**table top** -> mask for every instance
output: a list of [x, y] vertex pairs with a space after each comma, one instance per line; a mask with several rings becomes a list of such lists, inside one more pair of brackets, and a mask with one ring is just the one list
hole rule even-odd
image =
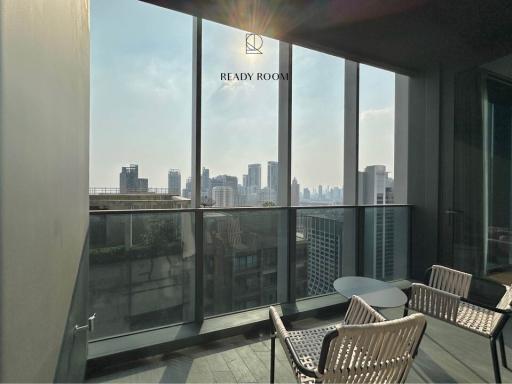
[[407, 297], [403, 291], [387, 282], [382, 281], [366, 277], [351, 276], [347, 277], [338, 278], [333, 284], [336, 291], [348, 299], [355, 295], [360, 297], [367, 302], [370, 306], [380, 308], [389, 308], [403, 306], [407, 301]]

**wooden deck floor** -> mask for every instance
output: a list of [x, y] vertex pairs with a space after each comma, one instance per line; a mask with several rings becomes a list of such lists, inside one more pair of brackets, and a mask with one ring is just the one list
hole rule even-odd
[[[264, 336], [257, 336], [253, 338], [239, 336], [176, 351], [127, 365], [112, 368], [107, 372], [102, 372], [100, 376], [89, 379], [89, 382], [118, 382], [133, 383], [137, 382], [154, 383], [164, 382], [175, 383], [208, 383], [212, 382], [225, 383], [266, 383], [269, 379], [270, 341]], [[407, 381], [411, 383], [433, 382], [438, 383], [461, 383], [492, 382], [494, 378], [492, 371], [489, 342], [484, 338], [429, 318], [427, 330], [420, 347], [420, 351], [416, 359]], [[278, 343], [276, 370], [276, 382], [281, 383], [294, 382], [288, 363]], [[333, 323], [336, 319], [309, 319], [294, 323], [294, 328], [304, 328], [329, 322]], [[512, 382], [512, 371], [502, 368], [503, 382]], [[508, 327], [505, 334], [506, 345], [512, 345], [512, 329]], [[390, 318], [398, 316], [399, 311], [385, 311], [386, 316]], [[512, 363], [512, 351], [507, 346], [507, 353]]]

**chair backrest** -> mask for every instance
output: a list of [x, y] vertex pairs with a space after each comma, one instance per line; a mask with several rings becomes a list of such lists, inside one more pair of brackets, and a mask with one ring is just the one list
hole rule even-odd
[[319, 370], [323, 375], [323, 382], [364, 383], [404, 383], [414, 358], [421, 338], [425, 329], [426, 323], [424, 315], [417, 313], [406, 317], [394, 320], [360, 325], [343, 325], [337, 326], [337, 336], [325, 338], [319, 365]]
[[362, 299], [358, 296], [355, 295], [351, 297], [350, 303], [345, 316], [344, 320], [347, 325], [372, 323], [384, 321], [387, 319], [369, 305]]
[[429, 281], [429, 286], [466, 298], [468, 297], [472, 275], [468, 273], [463, 272], [439, 265], [433, 265], [431, 269], [431, 273]]
[[504, 310], [511, 309], [512, 297], [512, 286], [506, 286], [505, 284], [506, 290], [506, 291], [500, 300], [496, 307]]

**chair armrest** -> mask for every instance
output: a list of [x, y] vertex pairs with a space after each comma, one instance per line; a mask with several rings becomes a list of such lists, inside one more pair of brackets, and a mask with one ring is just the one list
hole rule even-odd
[[483, 308], [487, 310], [506, 315], [508, 315], [512, 314], [512, 310], [510, 309], [501, 309], [496, 307], [490, 306], [486, 304], [469, 299], [463, 298], [461, 298], [460, 301], [463, 302], [477, 306]]
[[273, 334], [275, 330], [277, 336], [284, 342], [285, 339], [289, 337], [288, 332], [282, 321], [280, 316], [274, 307], [271, 306], [269, 309], [269, 316], [272, 323], [273, 329], [272, 327], [272, 332]]
[[364, 324], [380, 322], [386, 320], [384, 316], [383, 316], [369, 305], [365, 301], [359, 297], [355, 295], [352, 297], [344, 319], [346, 324], [350, 325], [359, 324]]
[[318, 379], [321, 378], [317, 371], [312, 370], [304, 366], [301, 362], [295, 349], [289, 339], [289, 334], [281, 319], [281, 318], [275, 308], [271, 306], [269, 309], [269, 316], [272, 323], [272, 332], [271, 337], [275, 337], [277, 336], [280, 340], [284, 348], [286, 348], [289, 356], [293, 362], [298, 371], [307, 376]]
[[457, 315], [460, 302], [460, 296], [435, 288], [419, 283], [412, 283], [408, 305], [409, 308], [436, 318], [450, 322], [455, 322]]

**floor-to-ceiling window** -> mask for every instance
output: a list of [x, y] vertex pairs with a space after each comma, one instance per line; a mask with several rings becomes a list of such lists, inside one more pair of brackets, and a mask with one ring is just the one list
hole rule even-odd
[[[407, 224], [396, 220], [402, 212], [393, 208], [381, 214], [380, 208], [342, 207], [344, 188], [355, 189], [353, 185], [344, 185], [347, 132], [359, 132], [359, 153], [350, 148], [355, 174], [359, 163], [359, 192], [376, 198], [355, 203], [384, 205], [393, 202], [394, 157], [394, 73], [361, 64], [359, 79], [352, 73], [351, 84], [360, 83], [360, 89], [350, 88], [351, 101], [359, 94], [359, 125], [354, 120], [345, 126], [346, 69], [345, 59], [299, 46], [291, 46], [277, 40], [135, 0], [91, 1], [91, 104], [90, 209], [91, 311], [97, 313], [96, 339], [157, 327], [199, 321], [214, 316], [333, 292], [332, 281], [343, 275], [367, 272], [382, 279], [407, 277], [397, 269], [396, 256], [407, 259]], [[358, 236], [366, 237], [364, 253], [370, 252], [375, 261], [370, 267], [357, 265]], [[367, 189], [372, 169], [375, 180], [372, 194]], [[194, 196], [200, 196], [196, 206], [191, 206]], [[356, 221], [364, 217], [364, 229]]]
[[[292, 57], [293, 78], [292, 85], [292, 161], [291, 206], [318, 206], [341, 205], [343, 201], [344, 112], [344, 87], [345, 63], [344, 59], [298, 46], [293, 46]], [[296, 294], [299, 298], [329, 293], [334, 291], [332, 282], [342, 274], [344, 212], [343, 208], [321, 209], [297, 209], [296, 220]]]
[[102, 211], [90, 216], [90, 311], [98, 314], [93, 339], [164, 325], [189, 321], [193, 318], [194, 296], [194, 262], [195, 258], [193, 213], [176, 211], [153, 213], [152, 209], [177, 209], [190, 207], [191, 145], [192, 17], [134, 0], [91, 1], [91, 118], [90, 159], [90, 210]]
[[278, 81], [266, 76], [278, 73], [279, 64], [278, 51], [278, 41], [257, 35], [262, 45], [260, 49], [261, 53], [247, 53], [247, 32], [204, 20], [203, 25], [202, 78], [202, 167], [201, 193], [203, 205], [216, 207], [251, 206], [261, 206], [276, 205], [277, 201], [278, 118]]
[[344, 144], [344, 59], [298, 46], [293, 46], [292, 118], [292, 170], [291, 205], [338, 205], [343, 203], [343, 166]]
[[[395, 198], [395, 83], [395, 74], [389, 71], [361, 64], [359, 74], [359, 109], [358, 200], [359, 204], [382, 205], [398, 203]], [[406, 251], [403, 246], [404, 229], [408, 226], [407, 210], [396, 208], [376, 207], [366, 209], [364, 218], [365, 234], [364, 257], [364, 270], [367, 275], [380, 279], [389, 280], [406, 275], [408, 267], [401, 256]]]

